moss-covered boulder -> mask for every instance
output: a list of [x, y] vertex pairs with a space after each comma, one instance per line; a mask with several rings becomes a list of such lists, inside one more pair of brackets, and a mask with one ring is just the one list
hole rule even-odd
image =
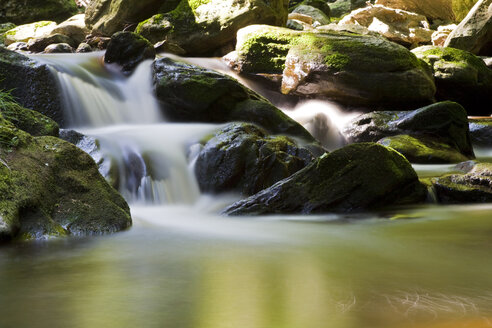
[[484, 119], [470, 119], [469, 124], [470, 134], [472, 143], [474, 146], [485, 147], [490, 147], [492, 144], [492, 118]]
[[280, 214], [297, 213], [349, 212], [369, 210], [394, 205], [419, 203], [426, 198], [426, 188], [422, 186], [409, 162], [399, 153], [391, 149], [378, 144], [370, 143], [362, 143], [350, 145], [324, 155], [293, 175], [250, 197], [237, 202], [226, 209], [224, 213], [228, 215]]
[[10, 45], [19, 42], [27, 42], [32, 39], [47, 37], [53, 30], [57, 26], [56, 22], [52, 21], [40, 21], [38, 22], [21, 25], [7, 31], [3, 34], [5, 39], [4, 41], [5, 45]]
[[11, 90], [11, 95], [24, 107], [37, 111], [54, 120], [59, 124], [63, 126], [63, 112], [61, 108], [61, 101], [58, 89], [58, 83], [46, 65], [38, 63], [22, 55], [4, 48], [0, 46], [0, 89], [7, 90]]
[[492, 101], [492, 70], [488, 68], [482, 59], [466, 51], [452, 48], [446, 48], [430, 46], [418, 47], [412, 51], [417, 57], [425, 61], [432, 67], [437, 89], [436, 96], [437, 100], [451, 100], [462, 104], [470, 115], [488, 115], [492, 114], [492, 110], [489, 105]]
[[286, 94], [293, 94], [314, 97], [326, 97], [348, 105], [388, 107], [396, 104], [414, 108], [432, 101], [435, 89], [432, 75], [427, 65], [402, 46], [373, 35], [360, 35], [337, 31], [325, 31], [321, 33], [306, 32], [261, 25], [253, 25], [238, 31], [236, 51], [226, 57], [231, 66], [241, 73], [282, 73], [281, 91]]
[[4, 119], [0, 117], [0, 240], [25, 239], [42, 239], [56, 236], [101, 234], [115, 232], [129, 227], [131, 223], [129, 208], [124, 199], [100, 175], [94, 162], [90, 156], [73, 145], [57, 138], [48, 136], [34, 137], [14, 126]]
[[288, 0], [274, 0], [270, 1], [256, 0], [182, 0], [174, 10], [168, 13], [158, 14], [139, 24], [136, 31], [154, 43], [165, 40], [178, 44], [182, 48], [190, 55], [209, 55], [217, 51], [222, 52], [220, 48], [230, 46], [232, 49], [236, 34], [239, 29], [252, 24], [268, 24], [282, 26], [286, 24], [288, 12], [287, 10]]
[[440, 203], [450, 204], [471, 203], [481, 203], [492, 202], [492, 163], [480, 163], [473, 166], [466, 174], [452, 174], [437, 178], [431, 180], [436, 193], [437, 198]]
[[0, 23], [12, 22], [18, 25], [44, 20], [52, 20], [58, 22], [60, 22], [76, 14], [77, 12], [77, 8], [75, 0], [24, 0], [2, 0], [0, 11]]
[[312, 136], [299, 124], [290, 118], [260, 95], [240, 84], [237, 80], [217, 72], [167, 58], [162, 58], [153, 63], [153, 80], [155, 92], [165, 116], [173, 121], [223, 123], [224, 122], [238, 121], [249, 122], [256, 124], [275, 134], [287, 134], [312, 140]]
[[120, 66], [124, 74], [130, 74], [136, 68], [138, 64], [145, 60], [154, 60], [156, 53], [152, 44], [146, 39], [140, 35], [132, 32], [117, 32], [112, 36], [107, 48], [104, 58], [104, 61], [109, 64], [114, 63]]
[[468, 51], [477, 55], [492, 56], [492, 9], [491, 11], [492, 0], [479, 0], [471, 10], [467, 16], [463, 19], [456, 29], [453, 30], [445, 42], [445, 47], [451, 47]]
[[316, 157], [324, 153], [322, 147], [303, 147], [292, 139], [284, 136], [271, 136], [264, 130], [252, 124], [246, 123], [232, 123], [216, 132], [214, 136], [206, 142], [199, 154], [195, 166], [195, 172], [200, 188], [204, 192], [210, 192], [215, 193], [227, 191], [239, 192], [245, 195], [251, 195], [291, 175], [306, 166]]
[[[392, 142], [400, 151], [408, 150], [404, 153], [409, 155], [409, 160], [417, 160], [417, 162], [436, 163], [443, 159], [442, 151], [452, 149], [454, 154], [459, 153], [463, 157], [448, 155], [448, 162], [455, 162], [475, 158], [471, 142], [466, 111], [459, 104], [451, 102], [441, 102], [412, 111], [387, 111], [367, 113], [357, 117], [345, 126], [343, 133], [349, 142], [376, 142], [382, 139], [387, 146]], [[400, 135], [410, 135], [412, 138], [402, 137], [394, 139], [383, 139], [385, 138]], [[415, 156], [420, 152], [429, 156], [427, 161], [422, 161], [427, 157]], [[411, 144], [416, 138], [420, 142]], [[402, 145], [402, 142], [407, 142], [407, 145]]]

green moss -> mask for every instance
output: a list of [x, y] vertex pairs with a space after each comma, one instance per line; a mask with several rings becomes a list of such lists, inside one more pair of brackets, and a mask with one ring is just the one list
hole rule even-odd
[[463, 20], [473, 6], [477, 1], [478, 0], [453, 0], [452, 3], [453, 12], [455, 13], [457, 23], [458, 22], [462, 20]]
[[415, 51], [418, 55], [423, 60], [432, 66], [436, 61], [442, 61], [452, 63], [457, 66], [462, 67], [466, 67], [470, 65], [483, 68], [486, 68], [486, 66], [482, 59], [466, 51], [449, 47], [425, 47], [423, 51], [421, 51], [417, 48]]

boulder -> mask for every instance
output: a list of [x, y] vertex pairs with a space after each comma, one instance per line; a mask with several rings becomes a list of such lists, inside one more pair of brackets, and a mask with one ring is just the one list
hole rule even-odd
[[353, 11], [339, 22], [340, 25], [349, 24], [354, 24], [366, 27], [370, 30], [378, 33], [390, 40], [405, 45], [414, 45], [431, 42], [431, 37], [433, 33], [425, 16], [403, 10], [390, 8], [379, 5], [368, 5], [370, 6]]
[[216, 132], [214, 136], [206, 142], [199, 154], [194, 169], [201, 191], [216, 193], [226, 191], [232, 191], [239, 192], [245, 195], [251, 195], [291, 175], [309, 164], [316, 157], [325, 152], [319, 147], [313, 151], [296, 143], [293, 139], [283, 136], [271, 136], [264, 130], [252, 124], [246, 123], [232, 123]]
[[362, 143], [347, 146], [324, 155], [293, 175], [250, 197], [233, 204], [223, 212], [228, 215], [246, 215], [307, 213], [341, 212], [352, 212], [376, 209], [388, 206], [419, 203], [426, 199], [426, 189], [419, 181], [417, 175], [407, 160], [400, 154], [392, 149], [373, 143]]
[[330, 24], [330, 18], [321, 10], [312, 6], [305, 5], [301, 4], [292, 11], [292, 13], [298, 14], [302, 14], [311, 17], [313, 21], [313, 25], [317, 26]]
[[[327, 2], [328, 1], [322, 0], [304, 0], [298, 5], [294, 7], [289, 8], [290, 12], [294, 11], [299, 5], [304, 5], [316, 8], [320, 10], [328, 17], [330, 17], [330, 11], [331, 11], [330, 7]], [[289, 2], [289, 6], [290, 4], [292, 2]]]
[[478, 0], [376, 0], [376, 3], [390, 8], [401, 9], [423, 15], [432, 20], [438, 20], [446, 22], [458, 22], [464, 18], [473, 5]]
[[84, 17], [85, 19], [85, 14], [78, 14], [57, 25], [51, 32], [53, 34], [60, 34], [65, 35], [69, 37], [75, 41], [77, 45], [84, 41], [86, 36], [90, 33], [89, 29], [86, 27]]
[[77, 7], [74, 0], [21, 0], [2, 0], [2, 4], [0, 8], [0, 23], [12, 22], [18, 25], [45, 20], [52, 20], [58, 22], [62, 21], [77, 13]]
[[492, 0], [479, 0], [471, 10], [468, 15], [464, 18], [458, 26], [448, 37], [444, 45], [446, 47], [451, 47], [465, 50], [477, 55], [492, 56]]
[[30, 39], [34, 39], [48, 36], [56, 26], [56, 22], [50, 21], [41, 21], [35, 23], [27, 24], [18, 26], [4, 33], [5, 40], [4, 41], [5, 45], [9, 45], [18, 42], [25, 42], [27, 43]]
[[436, 100], [450, 100], [455, 101], [464, 106], [469, 115], [490, 115], [492, 111], [489, 105], [492, 101], [492, 70], [488, 68], [482, 59], [472, 54], [462, 50], [451, 48], [445, 48], [429, 46], [425, 46], [411, 50], [417, 57], [425, 61], [432, 67], [437, 89], [436, 96]]
[[44, 64], [40, 64], [22, 55], [4, 48], [0, 47], [0, 89], [7, 90], [11, 90], [12, 95], [22, 106], [39, 112], [47, 116], [63, 126], [64, 120], [60, 96], [58, 88], [58, 83], [48, 67]]
[[332, 17], [342, 17], [346, 14], [350, 13], [352, 11], [366, 6], [368, 2], [373, 4], [375, 0], [329, 0], [330, 4], [329, 5], [331, 10], [330, 15]]
[[[417, 151], [411, 148], [425, 147], [428, 149], [420, 149], [427, 151], [432, 148], [443, 149], [452, 149], [461, 154], [467, 159], [475, 158], [470, 138], [467, 115], [463, 107], [456, 103], [450, 102], [441, 102], [412, 111], [393, 111], [373, 112], [359, 116], [346, 125], [342, 132], [346, 137], [348, 142], [375, 142], [391, 136], [406, 135], [412, 135], [412, 139], [406, 138], [410, 144], [414, 139], [418, 139], [422, 146], [412, 145], [408, 145], [410, 151], [408, 152], [409, 156]], [[438, 158], [443, 156], [436, 153], [434, 157]], [[403, 136], [396, 139], [401, 143]], [[428, 162], [437, 162], [430, 158]], [[390, 139], [386, 139], [385, 143], [388, 144]], [[437, 142], [440, 147], [435, 147]], [[455, 162], [455, 160], [451, 160], [447, 162]]]
[[184, 49], [188, 55], [209, 55], [217, 52], [221, 52], [221, 48], [234, 44], [237, 30], [252, 24], [267, 24], [285, 26], [288, 13], [287, 9], [288, 1], [284, 0], [274, 0], [270, 1], [260, 0], [217, 0], [195, 1], [182, 0], [176, 9], [168, 13], [156, 15], [138, 25], [136, 32], [141, 34], [153, 43], [164, 40], [174, 42]]
[[75, 51], [77, 53], [88, 53], [93, 51], [92, 47], [88, 44], [83, 42], [84, 43], [80, 43]]
[[440, 203], [449, 204], [474, 203], [481, 203], [492, 202], [492, 163], [479, 163], [471, 167], [470, 171], [465, 174], [454, 174], [432, 179], [432, 183], [437, 199]]
[[75, 51], [74, 50], [69, 44], [65, 43], [54, 43], [56, 44], [51, 44], [47, 46], [44, 50], [44, 53], [72, 53]]
[[156, 53], [154, 47], [147, 39], [133, 32], [117, 32], [112, 36], [107, 48], [104, 58], [105, 63], [109, 64], [114, 63], [121, 66], [123, 73], [127, 74], [131, 74], [138, 64], [145, 60], [154, 60]]
[[287, 134], [312, 140], [312, 136], [300, 125], [274, 106], [264, 98], [241, 84], [237, 80], [217, 72], [167, 58], [162, 58], [153, 63], [153, 80], [155, 93], [167, 118], [173, 121], [221, 123], [235, 121], [241, 121], [254, 123], [275, 134]]
[[27, 44], [28, 50], [32, 52], [40, 52], [44, 51], [46, 47], [52, 44], [65, 43], [73, 47], [77, 47], [78, 43], [74, 40], [67, 36], [62, 34], [52, 34], [48, 35], [38, 38], [32, 39], [31, 38]]
[[492, 144], [492, 118], [482, 119], [469, 119], [469, 126], [471, 141], [474, 146], [483, 147], [490, 147]]
[[410, 108], [429, 103], [433, 100], [435, 89], [432, 75], [427, 65], [405, 48], [383, 38], [370, 35], [361, 35], [336, 31], [326, 31], [315, 33], [261, 25], [254, 25], [238, 31], [236, 51], [226, 57], [229, 64], [240, 73], [262, 73], [275, 74], [282, 73], [281, 89], [282, 93], [313, 97], [326, 97], [347, 105], [388, 107], [397, 104], [405, 104]]
[[[128, 26], [136, 24], [141, 21], [148, 18], [157, 13], [163, 4], [163, 0], [92, 0], [86, 9], [85, 14], [85, 22], [88, 29], [91, 30], [91, 33], [98, 36], [110, 36], [116, 32], [121, 31]], [[165, 1], [165, 3], [170, 2], [174, 1]]]

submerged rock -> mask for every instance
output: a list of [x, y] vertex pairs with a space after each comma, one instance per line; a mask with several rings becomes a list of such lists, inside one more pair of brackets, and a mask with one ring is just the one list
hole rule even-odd
[[217, 0], [195, 1], [182, 0], [172, 12], [162, 14], [158, 14], [139, 24], [135, 31], [154, 43], [165, 40], [178, 44], [182, 48], [190, 55], [209, 55], [234, 42], [236, 33], [239, 29], [252, 24], [267, 24], [285, 26], [288, 13], [287, 9], [288, 1], [284, 0], [274, 0], [270, 1], [258, 0]]
[[[388, 137], [402, 135], [410, 135], [413, 139], [407, 139], [408, 143], [418, 138], [419, 143], [401, 145], [401, 140], [407, 137], [401, 136], [394, 140], [394, 144], [399, 143], [398, 148], [406, 155], [421, 162], [427, 157], [427, 163], [442, 162], [444, 158], [442, 153], [443, 149], [451, 149], [455, 151], [447, 157], [447, 162], [454, 162], [474, 158], [474, 154], [471, 142], [466, 111], [459, 104], [451, 102], [441, 102], [412, 111], [393, 111], [373, 112], [359, 116], [353, 120], [344, 128], [343, 133], [349, 142], [375, 142]], [[424, 153], [424, 157], [416, 156], [419, 151]], [[392, 139], [386, 139], [384, 143], [389, 145]], [[463, 158], [459, 159], [457, 153], [462, 154]]]
[[321, 147], [302, 147], [293, 139], [283, 136], [271, 136], [264, 130], [248, 123], [232, 123], [217, 132], [211, 139], [207, 141], [197, 158], [195, 166], [195, 172], [200, 188], [204, 192], [214, 192], [233, 191], [240, 192], [245, 195], [250, 195], [270, 186], [276, 182], [289, 176], [306, 166], [316, 157], [325, 152]]
[[436, 193], [438, 201], [445, 204], [478, 203], [492, 202], [492, 163], [479, 163], [472, 167], [470, 171], [465, 174], [457, 174], [447, 175], [443, 177], [433, 179], [432, 183]]
[[408, 161], [400, 154], [392, 149], [373, 143], [362, 143], [347, 146], [328, 154], [324, 155], [293, 175], [250, 197], [235, 203], [223, 212], [228, 215], [249, 215], [274, 214], [340, 212], [350, 212], [374, 209], [386, 206], [420, 203], [426, 198], [426, 189], [419, 181], [415, 172]]
[[77, 13], [77, 7], [74, 0], [21, 0], [2, 0], [0, 12], [0, 23], [12, 22], [19, 25], [44, 20], [51, 20], [60, 22]]
[[306, 32], [261, 25], [254, 25], [238, 31], [236, 51], [226, 58], [231, 66], [241, 73], [283, 73], [281, 90], [285, 94], [293, 94], [312, 97], [326, 97], [347, 105], [388, 107], [396, 104], [400, 105], [404, 104], [410, 108], [430, 103], [433, 98], [435, 88], [432, 75], [428, 66], [404, 47], [372, 35], [361, 35], [336, 31], [324, 31], [320, 33]]
[[492, 114], [492, 110], [489, 105], [492, 101], [492, 70], [488, 68], [482, 59], [468, 52], [459, 49], [425, 46], [411, 50], [417, 57], [425, 61], [432, 67], [437, 89], [436, 94], [437, 100], [450, 100], [455, 101], [464, 106], [469, 115], [488, 115]]
[[445, 43], [445, 47], [451, 47], [465, 50], [477, 55], [492, 56], [492, 9], [491, 11], [492, 0], [479, 0], [471, 10], [469, 14], [464, 18], [458, 26], [449, 36]]
[[217, 72], [181, 62], [174, 61], [168, 58], [162, 58], [153, 63], [153, 78], [155, 94], [160, 102], [162, 110], [167, 118], [174, 121], [221, 123], [235, 121], [251, 122], [258, 125], [275, 134], [287, 134], [304, 138], [312, 141], [312, 136], [300, 125], [274, 106], [264, 98], [253, 91], [240, 84], [237, 80]]
[[118, 32], [113, 35], [109, 43], [103, 60], [107, 63], [114, 63], [121, 66], [123, 72], [129, 74], [136, 68], [138, 64], [145, 60], [154, 60], [156, 53], [152, 44], [145, 38], [133, 32]]
[[47, 116], [62, 126], [64, 121], [61, 106], [61, 101], [58, 89], [58, 84], [47, 65], [37, 63], [22, 55], [4, 48], [0, 47], [0, 89], [7, 90], [11, 90], [12, 95], [22, 106], [39, 112]]

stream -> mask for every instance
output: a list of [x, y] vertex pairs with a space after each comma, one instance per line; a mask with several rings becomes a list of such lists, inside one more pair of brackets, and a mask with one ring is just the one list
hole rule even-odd
[[[7, 245], [0, 254], [0, 327], [170, 327], [313, 328], [324, 327], [347, 328], [423, 327], [428, 328], [461, 327], [492, 327], [492, 205], [442, 206], [431, 204], [383, 212], [345, 215], [275, 216], [248, 218], [227, 218], [219, 215], [220, 210], [240, 197], [233, 194], [216, 196], [201, 194], [191, 171], [199, 140], [221, 125], [166, 122], [152, 94], [150, 62], [143, 62], [130, 78], [125, 78], [115, 68], [101, 64], [101, 53], [71, 55], [37, 55], [32, 57], [51, 65], [60, 82], [69, 127], [99, 140], [102, 154], [118, 167], [119, 190], [130, 204], [134, 225], [127, 231], [107, 236], [57, 239]], [[259, 88], [254, 82], [242, 80], [303, 124], [330, 149], [340, 147], [344, 142], [337, 130], [356, 113], [346, 114], [335, 104], [318, 100], [289, 105], [288, 101]], [[421, 177], [452, 171], [454, 166], [415, 165]], [[232, 74], [219, 60], [193, 58], [192, 63]], [[477, 150], [478, 157], [492, 159], [492, 150]]]

